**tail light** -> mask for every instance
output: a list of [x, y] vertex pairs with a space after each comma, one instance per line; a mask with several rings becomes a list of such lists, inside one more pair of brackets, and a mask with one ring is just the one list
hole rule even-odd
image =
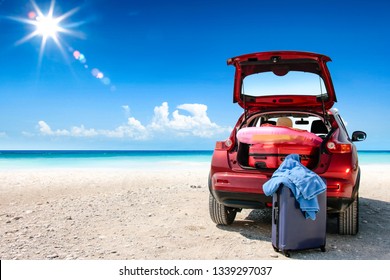
[[216, 142], [216, 144], [215, 149], [218, 150], [226, 150], [228, 151], [233, 148], [234, 144], [234, 141], [230, 138], [229, 138], [224, 141], [220, 141]]
[[341, 131], [337, 130], [335, 132], [326, 144], [326, 147], [329, 152], [334, 153], [351, 153], [352, 151], [352, 144], [348, 142], [340, 141], [339, 140], [338, 141], [340, 132]]
[[328, 141], [326, 145], [328, 151], [332, 153], [350, 153], [352, 150], [352, 145], [348, 143], [340, 143], [333, 140], [332, 141]]

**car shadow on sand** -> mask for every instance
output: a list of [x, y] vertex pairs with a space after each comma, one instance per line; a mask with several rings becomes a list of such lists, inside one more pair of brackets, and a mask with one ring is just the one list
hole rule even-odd
[[245, 237], [252, 240], [259, 240], [266, 241], [270, 240], [271, 236], [271, 227], [272, 213], [271, 209], [257, 209], [252, 211], [246, 216], [241, 214], [241, 213], [237, 215], [236, 220], [231, 225], [227, 226], [216, 226], [223, 230], [235, 232], [239, 233]]
[[[326, 252], [321, 252], [318, 250], [308, 250], [298, 251], [291, 254], [291, 258], [296, 259], [329, 259], [368, 260], [379, 259], [390, 260], [390, 241], [388, 234], [390, 231], [390, 202], [366, 198], [361, 197], [359, 203], [359, 232], [355, 235], [338, 235], [338, 229], [337, 216], [333, 215], [328, 215], [327, 223], [326, 246]], [[249, 212], [249, 214], [239, 216], [233, 224], [229, 226], [217, 226], [223, 230], [237, 232], [249, 239], [269, 242], [271, 247], [271, 233], [272, 213], [271, 209], [257, 209]]]

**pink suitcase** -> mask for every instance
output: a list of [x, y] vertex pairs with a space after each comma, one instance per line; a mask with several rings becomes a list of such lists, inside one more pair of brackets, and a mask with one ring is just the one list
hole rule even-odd
[[249, 166], [254, 167], [260, 169], [277, 169], [287, 155], [292, 154], [300, 154], [301, 163], [305, 166], [309, 168], [314, 164], [315, 164], [316, 154], [318, 155], [318, 148], [316, 147], [296, 144], [252, 144], [249, 148], [249, 157], [248, 162]]

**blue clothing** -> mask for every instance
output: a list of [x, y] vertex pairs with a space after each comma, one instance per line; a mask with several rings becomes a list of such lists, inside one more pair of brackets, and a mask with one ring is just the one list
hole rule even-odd
[[270, 180], [263, 184], [263, 190], [266, 196], [270, 196], [277, 191], [278, 188], [283, 185], [289, 187], [295, 198], [298, 202], [302, 211], [304, 212], [306, 217], [315, 220], [319, 207], [317, 195], [325, 191], [326, 191], [326, 185], [323, 179], [315, 173], [301, 164], [299, 159], [299, 155], [295, 154], [289, 154], [279, 167], [273, 174]]

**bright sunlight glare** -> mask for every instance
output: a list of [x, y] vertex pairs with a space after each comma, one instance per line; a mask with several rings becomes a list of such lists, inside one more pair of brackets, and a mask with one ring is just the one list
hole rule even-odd
[[77, 33], [70, 30], [66, 28], [61, 26], [61, 22], [68, 18], [79, 10], [79, 8], [75, 8], [63, 14], [58, 16], [54, 16], [55, 0], [51, 1], [49, 9], [46, 16], [42, 11], [37, 5], [34, 0], [30, 0], [34, 10], [28, 13], [28, 18], [21, 18], [11, 17], [9, 18], [35, 27], [34, 31], [28, 34], [17, 42], [16, 41], [16, 45], [21, 44], [38, 36], [42, 37], [40, 50], [39, 57], [39, 63], [40, 65], [45, 48], [48, 39], [52, 39], [61, 51], [63, 54], [64, 51], [60, 41], [59, 33], [66, 33], [72, 35], [77, 35]]
[[[86, 56], [78, 50], [68, 45], [62, 40], [61, 35], [63, 33], [77, 37], [84, 38], [84, 35], [80, 32], [69, 29], [67, 27], [76, 27], [81, 25], [85, 22], [64, 22], [79, 10], [79, 7], [74, 8], [65, 13], [55, 16], [55, 0], [51, 0], [49, 9], [45, 14], [34, 0], [30, 0], [33, 9], [28, 12], [26, 17], [8, 17], [9, 19], [26, 24], [33, 28], [34, 30], [15, 43], [15, 45], [20, 45], [36, 37], [41, 38], [41, 43], [38, 62], [38, 68], [40, 69], [41, 64], [46, 45], [49, 40], [53, 41], [61, 51], [65, 58], [67, 58], [64, 48], [61, 44], [65, 44], [68, 51], [72, 53], [73, 57], [83, 65], [85, 69], [89, 69], [87, 62]], [[116, 87], [111, 83], [111, 79], [104, 74], [97, 68], [93, 68], [91, 72], [92, 76], [101, 81], [106, 86], [110, 86], [111, 91], [115, 91]]]
[[57, 35], [57, 31], [58, 33], [61, 29], [58, 24], [58, 20], [49, 16], [39, 16], [37, 17], [36, 18], [36, 30], [38, 33], [40, 35], [47, 38], [48, 37], [55, 38]]

